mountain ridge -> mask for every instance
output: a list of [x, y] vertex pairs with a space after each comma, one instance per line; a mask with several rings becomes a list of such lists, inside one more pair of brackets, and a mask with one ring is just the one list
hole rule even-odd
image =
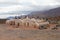
[[60, 16], [60, 7], [52, 9], [45, 11], [37, 11], [31, 12], [32, 13], [27, 15], [30, 17], [39, 17], [37, 16], [42, 17], [53, 17]]

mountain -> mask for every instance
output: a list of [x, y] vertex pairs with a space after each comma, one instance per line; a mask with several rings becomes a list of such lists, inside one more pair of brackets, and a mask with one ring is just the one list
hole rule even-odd
[[32, 13], [27, 15], [30, 17], [39, 17], [37, 16], [42, 17], [53, 17], [60, 16], [60, 7], [56, 8], [44, 11], [37, 11], [31, 12]]

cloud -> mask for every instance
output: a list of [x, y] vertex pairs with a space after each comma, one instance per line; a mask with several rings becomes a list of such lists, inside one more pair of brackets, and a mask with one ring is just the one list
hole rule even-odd
[[0, 13], [5, 13], [13, 11], [30, 11], [34, 8], [28, 6], [16, 5], [13, 5], [5, 7], [0, 7]]
[[57, 2], [60, 0], [56, 1], [58, 0], [17, 0], [17, 4], [18, 3], [26, 5], [28, 4], [29, 5], [60, 5], [60, 2]]
[[11, 4], [18, 4], [29, 5], [60, 5], [60, 1], [58, 0], [0, 0], [0, 3], [4, 3], [8, 4], [6, 3]]
[[0, 13], [5, 13], [3, 12], [7, 13], [5, 12], [18, 11], [31, 11], [36, 10], [34, 11], [39, 10], [46, 10], [44, 9], [48, 8], [46, 9], [53, 8], [60, 6], [60, 1], [58, 0], [59, 1], [55, 0], [0, 0]]
[[[39, 11], [46, 10], [58, 7], [60, 7], [60, 0], [0, 0], [0, 18], [5, 18], [9, 16], [17, 16], [15, 15], [4, 15], [5, 12], [6, 13], [14, 12], [21, 11]], [[26, 15], [23, 13], [21, 14], [20, 12], [21, 16], [22, 14]], [[2, 13], [3, 15], [1, 15]]]
[[0, 0], [0, 2], [17, 2], [17, 0]]

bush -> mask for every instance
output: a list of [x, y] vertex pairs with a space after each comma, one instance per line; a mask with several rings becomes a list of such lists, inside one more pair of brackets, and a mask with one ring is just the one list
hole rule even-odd
[[47, 29], [48, 27], [48, 25], [41, 25], [40, 24], [39, 29]]
[[60, 21], [58, 21], [59, 26], [60, 25]]

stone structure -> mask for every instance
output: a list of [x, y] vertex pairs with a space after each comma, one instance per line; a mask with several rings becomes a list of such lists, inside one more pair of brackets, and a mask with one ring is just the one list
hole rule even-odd
[[50, 23], [43, 20], [44, 19], [39, 19], [31, 18], [31, 19], [27, 17], [23, 19], [17, 19], [7, 20], [6, 23], [9, 24], [15, 25], [17, 27], [26, 27], [37, 28], [41, 26], [42, 25], [48, 25]]

